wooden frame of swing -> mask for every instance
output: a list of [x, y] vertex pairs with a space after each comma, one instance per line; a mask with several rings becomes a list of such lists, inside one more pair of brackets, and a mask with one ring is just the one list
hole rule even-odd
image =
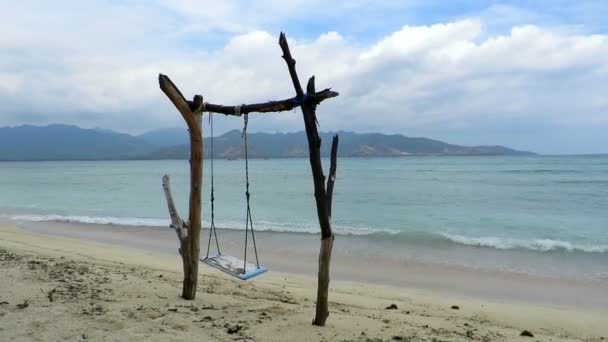
[[[328, 304], [328, 297], [330, 277], [330, 265], [334, 236], [331, 225], [331, 208], [336, 171], [338, 135], [334, 136], [331, 146], [330, 169], [327, 181], [323, 172], [320, 149], [321, 141], [317, 128], [316, 108], [322, 101], [338, 96], [337, 92], [326, 89], [320, 92], [315, 91], [315, 76], [310, 77], [304, 93], [295, 67], [296, 63], [291, 54], [285, 34], [281, 32], [279, 42], [296, 94], [293, 98], [241, 106], [241, 114], [256, 112], [279, 112], [301, 107], [309, 149], [309, 158], [313, 179], [316, 208], [321, 234], [321, 246], [319, 254], [319, 261], [316, 308], [313, 325], [324, 326], [329, 315]], [[184, 275], [182, 297], [191, 301], [195, 298], [198, 279], [198, 264], [200, 251], [201, 207], [202, 161], [202, 135], [200, 114], [203, 110], [203, 96], [195, 95], [192, 101], [186, 100], [181, 92], [166, 75], [159, 74], [159, 86], [183, 117], [189, 129], [190, 143], [190, 187], [189, 220], [184, 222], [179, 215], [172, 200], [168, 174], [163, 176], [163, 187], [172, 222], [170, 227], [174, 229], [179, 239]], [[206, 104], [206, 111], [235, 116], [236, 106], [227, 106]]]

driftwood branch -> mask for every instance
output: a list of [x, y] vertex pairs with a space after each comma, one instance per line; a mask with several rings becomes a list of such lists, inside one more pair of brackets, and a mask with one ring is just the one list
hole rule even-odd
[[318, 261], [319, 265], [318, 274], [317, 295], [315, 313], [315, 317], [313, 321], [313, 325], [324, 326], [329, 315], [328, 301], [330, 278], [330, 266], [334, 240], [334, 235], [329, 236], [331, 237], [321, 239], [321, 244]]
[[[302, 111], [309, 148], [309, 156], [314, 182], [314, 193], [316, 201], [317, 212], [323, 239], [332, 236], [332, 232], [327, 209], [325, 192], [325, 178], [322, 167], [320, 153], [321, 140], [317, 131], [316, 122], [315, 106], [305, 101], [302, 107]], [[291, 79], [298, 97], [302, 98], [304, 96], [295, 67], [296, 63], [292, 56], [284, 33], [280, 33], [279, 44], [282, 50], [284, 59], [287, 65]], [[309, 79], [306, 90], [314, 92], [315, 86], [315, 81], [314, 76]]]
[[[316, 105], [329, 98], [337, 97], [340, 94], [328, 88], [320, 92], [313, 93], [306, 96], [306, 98], [300, 99], [297, 97], [282, 100], [265, 102], [266, 103], [244, 104], [240, 106], [240, 115], [256, 112], [262, 113], [288, 111], [301, 106], [305, 102], [309, 102]], [[237, 115], [236, 110], [237, 106], [227, 106], [209, 103], [205, 103], [202, 109], [203, 111], [223, 114], [228, 115]], [[191, 108], [195, 108], [197, 106], [190, 100], [189, 104]]]
[[[192, 123], [188, 115], [184, 116], [184, 113], [198, 113], [202, 111], [217, 113], [228, 115], [237, 115], [237, 105], [227, 106], [209, 103], [203, 103], [201, 95], [195, 95], [192, 101], [185, 100], [185, 98], [168, 76], [159, 74], [159, 83], [161, 88], [184, 117], [190, 129]], [[265, 113], [274, 112], [288, 111], [301, 106], [305, 101], [315, 106], [327, 99], [336, 97], [340, 94], [328, 88], [318, 92], [309, 92], [306, 97], [298, 96], [287, 99], [275, 101], [270, 101], [262, 103], [246, 104], [240, 105], [239, 115], [247, 114], [255, 112]]]
[[161, 89], [178, 110], [184, 119], [189, 129], [195, 137], [201, 135], [200, 130], [197, 124], [195, 117], [196, 110], [192, 110], [191, 103], [200, 106], [199, 110], [202, 109], [202, 97], [199, 95], [195, 96], [193, 102], [188, 102], [184, 97], [181, 92], [170, 79], [167, 75], [159, 74], [159, 84]]
[[170, 216], [172, 222], [170, 226], [175, 230], [179, 240], [180, 240], [180, 243], [187, 240], [187, 229], [188, 229], [187, 225], [181, 218], [177, 210], [173, 200], [170, 185], [170, 179], [168, 175], [164, 175], [162, 178], [162, 184]]
[[279, 44], [282, 50], [283, 54], [282, 58], [284, 59], [288, 67], [288, 69], [295, 91], [298, 98], [302, 98], [304, 95], [295, 67], [296, 63], [291, 54], [285, 34], [281, 31], [279, 39]]
[[326, 199], [328, 207], [328, 213], [331, 221], [332, 209], [333, 191], [336, 177], [337, 163], [337, 154], [339, 139], [337, 133], [333, 138], [331, 147], [330, 162], [330, 169], [327, 182], [326, 193]]
[[201, 121], [201, 116], [203, 104], [203, 97], [199, 95], [194, 96], [193, 101], [189, 103], [174, 83], [165, 75], [159, 74], [159, 85], [161, 89], [179, 111], [188, 126], [190, 141], [190, 186], [189, 209], [189, 217], [187, 226], [187, 234], [183, 240], [180, 237], [180, 253], [182, 257], [184, 274], [182, 297], [191, 300], [195, 299], [198, 276], [198, 263], [200, 251], [201, 209], [202, 183], [202, 155], [203, 143]]
[[[335, 179], [335, 160], [331, 161], [333, 165], [333, 178], [328, 183], [327, 190], [321, 160], [321, 140], [317, 128], [316, 107], [318, 103], [305, 100], [309, 94], [315, 94], [315, 80], [314, 76], [309, 79], [306, 89], [308, 94], [304, 94], [295, 67], [296, 63], [291, 54], [285, 35], [281, 33], [279, 43], [296, 93], [296, 97], [302, 101], [302, 111], [308, 143], [310, 164], [313, 176], [314, 190], [318, 220], [321, 230], [321, 246], [319, 256], [319, 262], [316, 311], [313, 325], [324, 326], [329, 315], [328, 304], [328, 297], [330, 277], [330, 264], [334, 238], [330, 222], [331, 198], [333, 191], [333, 183]], [[332, 149], [336, 149], [337, 156], [337, 136], [334, 140]]]

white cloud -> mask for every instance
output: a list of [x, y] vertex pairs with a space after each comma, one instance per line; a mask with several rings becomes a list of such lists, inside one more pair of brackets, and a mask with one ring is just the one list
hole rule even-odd
[[0, 73], [0, 92], [8, 95], [17, 93], [21, 87], [23, 83], [22, 79], [18, 75], [11, 73]]
[[394, 57], [411, 59], [419, 57], [419, 54], [423, 54], [432, 51], [443, 54], [462, 44], [462, 42], [469, 42], [478, 36], [481, 30], [481, 23], [470, 20], [461, 21], [445, 24], [438, 24], [430, 26], [405, 26], [398, 31], [383, 39], [372, 47], [369, 52], [364, 53], [360, 58], [367, 59]]
[[[202, 3], [198, 1], [170, 0], [161, 2], [179, 16], [173, 17], [141, 5], [126, 11], [124, 6], [108, 5], [79, 10], [79, 2], [69, 1], [72, 11], [53, 19], [41, 12], [18, 16], [27, 6], [0, 14], [4, 33], [0, 39], [0, 67], [0, 124], [67, 122], [131, 131], [180, 124], [180, 119], [158, 88], [156, 76], [160, 72], [168, 74], [188, 96], [201, 92], [207, 101], [230, 104], [291, 97], [293, 89], [277, 43], [278, 33], [258, 29], [259, 23], [268, 20], [268, 10], [288, 17], [302, 9], [297, 3], [269, 1], [246, 5], [231, 1]], [[520, 120], [564, 125], [607, 124], [608, 36], [586, 34], [534, 25], [518, 25], [502, 35], [487, 31], [482, 20], [466, 19], [432, 25], [407, 25], [379, 39], [365, 44], [333, 31], [311, 39], [290, 39], [302, 83], [313, 74], [317, 75], [317, 88], [332, 87], [341, 93], [340, 97], [320, 106], [321, 129], [371, 131], [410, 132], [440, 123], [442, 127], [484, 126], [497, 121]], [[184, 40], [183, 33], [219, 29], [231, 32], [227, 42], [211, 49]], [[262, 130], [301, 130], [301, 119], [285, 115], [261, 115], [253, 127]], [[192, 27], [199, 18], [205, 27]], [[225, 121], [224, 127], [239, 125]]]

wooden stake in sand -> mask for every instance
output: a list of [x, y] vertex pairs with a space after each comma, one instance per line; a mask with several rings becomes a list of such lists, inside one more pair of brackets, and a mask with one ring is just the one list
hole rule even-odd
[[335, 179], [338, 139], [337, 134], [333, 139], [330, 171], [330, 177], [326, 186], [321, 160], [321, 140], [317, 131], [316, 103], [306, 100], [308, 94], [315, 94], [315, 76], [310, 77], [307, 86], [307, 94], [303, 92], [295, 67], [296, 62], [292, 56], [285, 36], [282, 32], [279, 39], [279, 44], [283, 52], [283, 58], [287, 65], [297, 97], [302, 103], [302, 111], [308, 142], [310, 163], [312, 171], [314, 184], [314, 194], [316, 202], [317, 214], [321, 230], [321, 245], [319, 257], [318, 283], [316, 313], [313, 321], [314, 325], [324, 326], [329, 313], [328, 308], [328, 294], [330, 278], [329, 276], [331, 255], [333, 246], [334, 236], [332, 230], [330, 217], [333, 188]]
[[316, 107], [324, 100], [338, 96], [337, 92], [327, 89], [320, 92], [315, 92], [315, 79], [313, 75], [309, 80], [305, 94], [302, 88], [295, 67], [296, 62], [291, 55], [285, 34], [281, 32], [279, 42], [296, 94], [294, 98], [255, 104], [245, 104], [237, 106], [225, 106], [203, 102], [202, 96], [195, 95], [193, 101], [187, 101], [172, 81], [165, 75], [159, 75], [160, 87], [182, 115], [189, 129], [191, 150], [190, 167], [191, 178], [190, 191], [189, 219], [186, 223], [180, 218], [172, 199], [168, 175], [163, 176], [163, 186], [172, 222], [171, 227], [176, 231], [180, 244], [180, 254], [183, 260], [184, 278], [182, 298], [187, 299], [195, 299], [198, 273], [199, 245], [201, 224], [202, 140], [201, 115], [203, 111], [232, 115], [241, 115], [256, 112], [277, 112], [290, 110], [301, 106], [309, 148], [309, 156], [313, 177], [314, 193], [321, 232], [321, 245], [319, 258], [318, 284], [316, 314], [312, 324], [324, 326], [329, 315], [328, 300], [330, 265], [334, 236], [331, 226], [331, 210], [333, 189], [336, 175], [338, 136], [334, 136], [331, 148], [330, 173], [326, 184], [321, 161], [321, 140], [317, 128]]
[[160, 88], [172, 102], [182, 115], [188, 127], [190, 139], [190, 187], [189, 210], [189, 219], [186, 224], [179, 215], [172, 199], [168, 174], [163, 177], [163, 187], [167, 201], [172, 221], [171, 227], [176, 231], [180, 244], [179, 252], [182, 258], [184, 275], [182, 297], [191, 300], [195, 299], [198, 276], [198, 265], [200, 250], [201, 211], [202, 179], [202, 153], [203, 145], [201, 119], [203, 100], [202, 96], [196, 95], [192, 103], [188, 103], [179, 90], [167, 76], [160, 74], [159, 79]]

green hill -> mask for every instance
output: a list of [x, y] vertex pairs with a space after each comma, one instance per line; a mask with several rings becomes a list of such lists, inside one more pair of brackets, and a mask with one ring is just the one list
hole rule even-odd
[[[531, 152], [520, 151], [500, 146], [460, 146], [426, 138], [412, 138], [401, 135], [386, 135], [378, 133], [365, 133], [339, 132], [340, 139], [339, 156], [346, 157], [392, 157], [415, 156], [478, 156], [501, 155], [531, 155]], [[252, 133], [248, 134], [249, 150], [249, 156], [253, 158], [285, 158], [308, 157], [308, 149], [306, 137], [304, 132], [294, 133]], [[240, 131], [233, 130], [215, 138], [214, 143], [214, 153], [217, 158], [224, 158], [231, 159], [244, 157], [243, 146]], [[187, 159], [189, 155], [189, 148], [187, 144], [165, 147], [145, 156], [150, 159]], [[334, 132], [321, 133], [322, 145], [322, 156], [328, 156], [332, 137]], [[204, 148], [206, 158], [210, 155], [210, 139], [205, 137]]]
[[[28, 125], [0, 128], [0, 161], [75, 160], [146, 159], [189, 159], [187, 129], [167, 129], [153, 131], [137, 136], [98, 129], [85, 129], [75, 126], [53, 124], [48, 126], [32, 126]], [[339, 132], [340, 138], [339, 155], [343, 157], [393, 157], [431, 155], [463, 156], [482, 155], [524, 155], [532, 153], [515, 150], [500, 146], [460, 146], [425, 138], [413, 138], [400, 135], [388, 135], [377, 133], [365, 133]], [[248, 134], [249, 154], [252, 158], [287, 158], [308, 157], [308, 150], [305, 132], [295, 133], [252, 133]], [[230, 159], [244, 157], [240, 130], [233, 130], [215, 138], [215, 157]], [[323, 143], [322, 154], [328, 156], [331, 138], [334, 132], [321, 133]], [[210, 138], [204, 138], [205, 158], [210, 156]]]
[[47, 126], [34, 126], [26, 125], [14, 127], [0, 127], [0, 160], [9, 161], [46, 160], [92, 160], [115, 159], [126, 159], [150, 153], [156, 148], [143, 140], [127, 134], [118, 133], [106, 130], [90, 129], [85, 129], [75, 126], [55, 124]]

